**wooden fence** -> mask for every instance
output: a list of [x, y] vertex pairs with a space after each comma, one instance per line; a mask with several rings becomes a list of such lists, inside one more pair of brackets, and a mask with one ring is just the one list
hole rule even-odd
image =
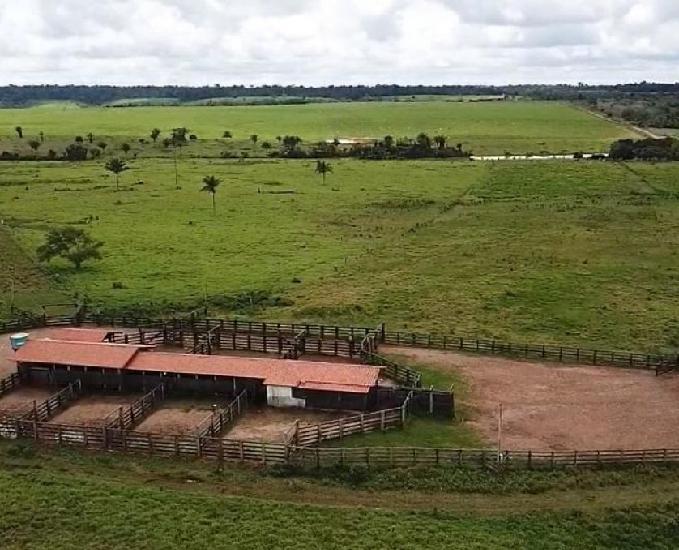
[[421, 374], [416, 370], [406, 366], [400, 365], [397, 363], [374, 353], [372, 354], [364, 354], [362, 358], [366, 364], [384, 367], [383, 371], [384, 375], [398, 382], [407, 387], [419, 387], [421, 384]]
[[423, 334], [399, 332], [385, 332], [382, 342], [386, 344], [401, 346], [450, 350], [544, 360], [548, 361], [647, 369], [655, 369], [660, 366], [665, 366], [669, 363], [679, 367], [679, 355], [670, 356], [627, 352], [595, 350], [582, 348], [550, 345], [513, 343], [463, 336], [436, 336], [428, 334]]
[[0, 380], [0, 396], [4, 395], [19, 386], [21, 381], [18, 373], [13, 373], [1, 379]]
[[375, 431], [384, 431], [403, 426], [410, 410], [412, 392], [407, 395], [402, 404], [398, 407], [380, 410], [368, 413], [362, 413], [313, 425], [300, 426], [296, 423], [296, 430], [290, 438], [292, 444], [302, 447], [317, 445], [324, 441], [334, 439], [341, 439], [350, 435], [361, 433], [367, 433]]
[[155, 456], [204, 458], [222, 461], [226, 460], [253, 461], [267, 465], [287, 462], [288, 458], [289, 448], [282, 444], [241, 441], [193, 435], [168, 435], [113, 429], [106, 427], [67, 425], [18, 419], [13, 419], [13, 431], [20, 438], [32, 439], [38, 442], [112, 451], [144, 453]]
[[163, 400], [165, 396], [165, 389], [163, 384], [161, 383], [129, 406], [122, 406], [108, 416], [104, 421], [104, 425], [112, 429], [128, 429], [136, 424], [151, 412], [156, 406], [158, 402]]
[[290, 452], [290, 463], [304, 467], [362, 466], [369, 467], [450, 466], [501, 469], [551, 469], [569, 467], [591, 467], [609, 465], [650, 464], [679, 463], [679, 449], [615, 450], [569, 451], [504, 451], [500, 453], [494, 450], [457, 449], [418, 447], [365, 447], [361, 448], [295, 447]]
[[[193, 328], [200, 330], [209, 330], [218, 324], [223, 332], [265, 336], [267, 343], [238, 349], [250, 349], [254, 351], [267, 351], [276, 344], [268, 339], [268, 334], [293, 336], [304, 330], [307, 338], [307, 353], [311, 352], [311, 346], [315, 345], [326, 351], [332, 351], [334, 347], [333, 341], [349, 342], [347, 351], [353, 356], [360, 354], [360, 343], [368, 334], [375, 333], [379, 342], [393, 345], [452, 350], [563, 362], [624, 367], [668, 370], [670, 365], [679, 369], [679, 354], [666, 355], [590, 349], [564, 346], [505, 342], [493, 339], [485, 339], [464, 335], [437, 335], [386, 330], [383, 324], [377, 329], [365, 327], [347, 327], [301, 323], [286, 323], [202, 318], [160, 319], [130, 316], [116, 317], [89, 315], [84, 321], [99, 325], [142, 328], [154, 328], [160, 331], [170, 326], [178, 330]], [[78, 324], [80, 320], [72, 316], [37, 316], [32, 318], [0, 321], [0, 333], [47, 326], [64, 326]], [[318, 337], [311, 345], [309, 337]]]
[[77, 399], [82, 392], [82, 385], [79, 379], [66, 387], [49, 397], [44, 401], [40, 403], [34, 402], [30, 413], [27, 418], [40, 422], [44, 422], [50, 419], [54, 414], [68, 403]]
[[200, 437], [214, 437], [218, 435], [230, 424], [231, 424], [246, 410], [248, 402], [247, 390], [243, 389], [226, 407], [215, 411], [197, 427], [196, 432]]

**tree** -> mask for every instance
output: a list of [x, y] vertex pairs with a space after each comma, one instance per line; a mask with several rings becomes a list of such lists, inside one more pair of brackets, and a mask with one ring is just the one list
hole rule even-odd
[[212, 175], [203, 177], [203, 186], [201, 191], [208, 192], [212, 195], [213, 215], [216, 214], [216, 195], [217, 187], [221, 184], [221, 180]]
[[23, 128], [20, 126], [16, 126], [15, 129], [15, 131], [20, 139], [24, 138], [23, 137]]
[[425, 133], [420, 133], [416, 138], [416, 142], [419, 147], [426, 149], [430, 149], [431, 147], [431, 138]]
[[41, 142], [37, 140], [29, 140], [28, 144], [34, 152], [35, 159], [36, 157], [37, 159], [37, 151], [41, 145]]
[[154, 143], [155, 143], [160, 135], [161, 132], [160, 129], [156, 128], [154, 128], [151, 132], [150, 136], [152, 139]]
[[77, 143], [72, 143], [74, 144], [70, 144], [66, 147], [64, 155], [67, 160], [72, 161], [83, 161], [87, 159], [88, 149], [82, 145]]
[[232, 138], [232, 132], [227, 130], [223, 132], [223, 138], [228, 139]]
[[64, 228], [52, 229], [48, 232], [45, 243], [36, 249], [37, 256], [40, 261], [47, 262], [56, 257], [60, 257], [72, 263], [76, 269], [80, 269], [83, 262], [88, 260], [101, 259], [102, 257], [100, 250], [104, 243], [93, 239], [84, 229], [69, 226]]
[[91, 144], [93, 143], [94, 137], [93, 133], [91, 132], [90, 131], [87, 135], [88, 142]]
[[323, 184], [325, 184], [326, 176], [327, 174], [332, 172], [332, 166], [327, 162], [322, 160], [318, 160], [316, 164], [315, 171], [318, 174], [322, 175]]
[[303, 140], [298, 136], [285, 135], [282, 139], [282, 143], [285, 150], [289, 152], [295, 150]]
[[172, 140], [175, 145], [180, 144], [185, 144], [187, 140], [187, 136], [190, 129], [184, 127], [180, 127], [172, 129]]
[[106, 170], [113, 173], [115, 176], [116, 186], [116, 190], [119, 190], [119, 174], [128, 169], [126, 162], [118, 158], [112, 158], [106, 162], [105, 167]]
[[385, 148], [389, 150], [393, 148], [395, 141], [392, 135], [386, 135], [383, 140]]
[[45, 137], [44, 133], [45, 132], [41, 131], [39, 133], [39, 138], [41, 143], [44, 143]]
[[172, 143], [172, 140], [169, 138], [165, 138], [162, 140], [162, 144], [164, 148], [169, 148]]
[[438, 145], [439, 149], [444, 149], [446, 146], [447, 141], [447, 137], [444, 135], [438, 135], [434, 136], [433, 141]]
[[121, 150], [122, 150], [124, 154], [126, 154], [130, 151], [131, 147], [128, 143], [123, 143], [121, 146]]
[[105, 150], [107, 146], [107, 143], [102, 141], [99, 141], [97, 144], [97, 145], [102, 151], [106, 151]]
[[257, 145], [256, 144], [258, 140], [258, 135], [256, 134], [252, 134], [250, 137], [251, 142], [252, 140], [253, 145]]
[[85, 143], [84, 142], [84, 140], [82, 136], [78, 135], [76, 137], [75, 135], [74, 141], [79, 144]]

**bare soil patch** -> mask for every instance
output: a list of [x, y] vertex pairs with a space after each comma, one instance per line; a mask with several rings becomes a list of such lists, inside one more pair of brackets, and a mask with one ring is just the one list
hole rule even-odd
[[462, 401], [474, 411], [469, 421], [490, 444], [496, 445], [498, 405], [503, 403], [503, 448], [510, 449], [561, 450], [679, 448], [679, 375], [672, 374], [656, 377], [653, 371], [632, 370], [610, 367], [575, 366], [522, 361], [486, 356], [473, 356], [441, 351], [390, 347], [389, 351], [441, 371], [452, 370], [462, 374], [470, 384], [469, 395]]
[[211, 415], [213, 410], [211, 401], [166, 400], [160, 407], [154, 410], [134, 429], [138, 431], [165, 434], [185, 434], [190, 433], [196, 430], [200, 423]]
[[256, 407], [250, 406], [244, 415], [238, 418], [234, 426], [225, 434], [225, 438], [236, 440], [273, 442], [282, 443], [286, 432], [291, 428], [296, 421], [300, 420], [300, 426], [317, 424], [325, 421], [334, 420], [347, 415], [340, 412], [336, 413], [330, 412], [313, 411], [301, 409], [284, 409], [264, 406]]
[[34, 401], [41, 402], [48, 398], [52, 393], [56, 393], [56, 389], [26, 386], [21, 386], [1, 396], [0, 397], [0, 415], [6, 414], [10, 415], [15, 414], [32, 405]]
[[115, 414], [121, 406], [129, 406], [140, 397], [140, 395], [128, 394], [122, 394], [120, 395], [93, 395], [81, 397], [48, 421], [52, 423], [61, 424], [91, 426], [103, 426], [106, 421], [110, 421], [109, 415]]

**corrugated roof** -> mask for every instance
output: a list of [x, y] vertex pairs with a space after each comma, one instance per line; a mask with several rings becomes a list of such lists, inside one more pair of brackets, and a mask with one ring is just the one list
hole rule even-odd
[[126, 370], [173, 373], [191, 375], [222, 376], [248, 378], [262, 380], [264, 384], [291, 387], [303, 387], [307, 384], [325, 385], [309, 389], [323, 389], [332, 385], [346, 389], [326, 389], [326, 391], [349, 391], [363, 393], [376, 384], [379, 374], [380, 368], [352, 364], [257, 358], [209, 355], [179, 354], [149, 351], [137, 354], [128, 366]]
[[39, 338], [43, 339], [78, 342], [103, 342], [105, 339], [112, 331], [107, 329], [93, 328], [71, 328], [50, 328]]
[[69, 365], [76, 366], [85, 366], [120, 369], [125, 368], [142, 346], [102, 343], [78, 342], [71, 342], [55, 340], [30, 340], [9, 358], [19, 362]]

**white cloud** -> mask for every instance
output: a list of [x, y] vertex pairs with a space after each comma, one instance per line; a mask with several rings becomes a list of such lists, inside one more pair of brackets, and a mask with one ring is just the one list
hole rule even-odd
[[0, 0], [0, 84], [55, 83], [172, 84], [294, 83], [306, 84], [399, 82], [420, 83], [607, 82], [642, 80], [679, 81], [679, 0], [421, 0], [191, 0], [112, 0], [91, 3], [80, 0]]

